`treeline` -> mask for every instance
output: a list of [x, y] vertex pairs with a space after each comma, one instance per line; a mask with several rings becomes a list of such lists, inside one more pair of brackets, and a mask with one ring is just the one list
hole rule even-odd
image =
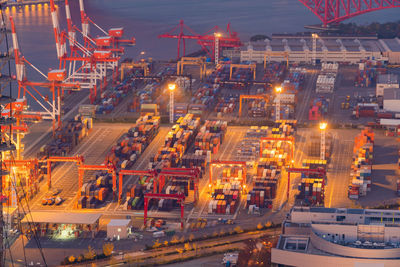
[[338, 28], [338, 33], [343, 34], [366, 35], [377, 34], [378, 38], [391, 38], [400, 37], [400, 21], [396, 21], [398, 22], [394, 22], [380, 23], [374, 22], [368, 25], [358, 25], [354, 23], [350, 23], [340, 24], [337, 26], [334, 26]]

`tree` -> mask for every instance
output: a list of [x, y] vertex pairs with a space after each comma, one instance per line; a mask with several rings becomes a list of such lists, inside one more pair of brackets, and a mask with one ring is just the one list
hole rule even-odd
[[180, 248], [176, 248], [176, 250], [182, 257], [182, 255], [184, 251], [184, 249]]
[[104, 243], [102, 249], [103, 247], [103, 252], [106, 257], [110, 256], [111, 255], [113, 250], [114, 250], [114, 244], [112, 243]]
[[94, 249], [89, 245], [88, 247], [88, 251], [86, 252], [84, 256], [85, 258], [86, 259], [91, 260], [95, 258], [96, 257], [96, 253]]
[[218, 232], [214, 231], [212, 235], [213, 237], [217, 237], [218, 236]]
[[186, 251], [190, 251], [192, 248], [189, 242], [188, 242], [184, 244], [184, 248]]
[[183, 235], [179, 240], [180, 243], [183, 243], [185, 240]]
[[193, 251], [194, 249], [197, 257], [197, 245], [198, 244], [194, 243], [192, 245]]
[[153, 248], [158, 248], [162, 245], [159, 241], [159, 239], [157, 239], [154, 243]]
[[179, 242], [179, 240], [177, 236], [175, 235], [174, 235], [171, 240], [170, 242], [171, 244], [175, 244]]
[[258, 223], [257, 228], [259, 230], [261, 230], [263, 227], [264, 226], [260, 223]]
[[68, 257], [68, 261], [71, 263], [74, 263], [76, 259], [74, 256], [75, 255], [72, 255]]
[[267, 228], [270, 228], [272, 225], [271, 221], [267, 221], [265, 224], [266, 229]]
[[78, 262], [80, 262], [84, 259], [84, 255], [82, 254], [80, 254], [77, 259]]
[[166, 239], [164, 242], [164, 246], [168, 246], [169, 243]]
[[244, 232], [242, 228], [239, 226], [238, 226], [234, 228], [234, 231], [237, 233], [243, 233]]

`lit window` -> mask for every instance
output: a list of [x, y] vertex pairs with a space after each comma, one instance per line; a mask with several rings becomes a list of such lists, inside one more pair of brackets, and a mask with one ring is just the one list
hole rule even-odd
[[118, 228], [118, 232], [121, 232], [121, 228]]

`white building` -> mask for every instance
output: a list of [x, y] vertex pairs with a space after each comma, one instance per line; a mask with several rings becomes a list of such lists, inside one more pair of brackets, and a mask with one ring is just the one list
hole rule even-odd
[[382, 266], [389, 267], [400, 266], [400, 211], [396, 210], [349, 209], [339, 208], [293, 207], [289, 216], [283, 223], [283, 230], [278, 242], [277, 247], [272, 249], [271, 259], [273, 264], [283, 266], [322, 266], [326, 267], [335, 266]]
[[389, 88], [399, 88], [399, 86], [398, 75], [394, 74], [382, 74], [378, 76], [377, 80], [376, 91], [376, 95], [379, 96], [383, 96], [384, 92], [384, 89]]
[[125, 219], [112, 219], [107, 225], [107, 237], [110, 238], [122, 239], [126, 239], [130, 233], [132, 224], [131, 220]]
[[383, 103], [383, 107], [385, 111], [396, 112], [400, 112], [400, 89], [398, 88], [385, 88], [384, 90]]
[[[380, 60], [387, 61], [391, 64], [400, 64], [400, 38], [390, 39], [379, 39], [376, 37], [357, 37], [335, 36], [320, 36], [316, 42], [316, 60], [322, 62], [334, 62], [355, 64], [363, 60]], [[311, 35], [273, 35], [271, 40], [267, 40], [259, 42], [252, 42], [247, 46], [243, 47], [240, 56], [240, 61], [254, 61], [258, 63], [263, 63], [265, 54], [271, 52], [270, 60], [275, 61], [282, 62], [286, 61], [285, 57], [281, 55], [273, 55], [273, 53], [280, 52], [288, 52], [288, 57], [290, 62], [301, 63], [312, 63], [313, 55], [313, 41]]]

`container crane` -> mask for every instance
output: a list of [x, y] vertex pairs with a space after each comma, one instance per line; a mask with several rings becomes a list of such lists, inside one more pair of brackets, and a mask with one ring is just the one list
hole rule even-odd
[[[97, 24], [85, 13], [83, 0], [79, 0], [80, 11], [82, 27], [82, 31], [86, 39], [85, 43], [90, 43], [97, 48], [104, 49], [112, 49], [116, 52], [122, 54], [125, 50], [119, 46], [123, 45], [136, 45], [136, 40], [133, 36], [129, 39], [122, 39], [124, 34], [124, 30], [122, 27], [109, 29], [108, 32], [106, 31]], [[90, 30], [89, 25], [91, 24], [101, 32], [105, 36], [101, 37], [92, 38], [90, 34]]]
[[266, 105], [269, 101], [269, 96], [265, 94], [266, 95], [240, 95], [239, 106], [239, 117], [241, 117], [242, 113], [242, 104], [243, 100], [248, 99], [257, 99], [264, 100], [266, 103]]
[[212, 179], [213, 175], [212, 168], [214, 166], [222, 167], [223, 166], [228, 166], [232, 167], [235, 166], [239, 166], [241, 167], [243, 172], [242, 175], [242, 185], [244, 189], [246, 187], [247, 179], [247, 167], [246, 162], [242, 161], [228, 161], [214, 160], [210, 162], [209, 177], [209, 187], [213, 186], [212, 185]]
[[[214, 60], [215, 55], [216, 37], [218, 40], [218, 50], [225, 48], [237, 48], [242, 46], [242, 43], [236, 32], [231, 32], [230, 25], [228, 23], [226, 35], [219, 32], [218, 26], [214, 27], [202, 35], [195, 33], [192, 29], [185, 25], [183, 20], [180, 20], [179, 24], [170, 31], [168, 33], [159, 35], [158, 38], [169, 38], [178, 39], [177, 50], [177, 59], [178, 59], [186, 54], [186, 39], [191, 40], [197, 40], [197, 42], [208, 55]], [[181, 56], [181, 42], [183, 45], [183, 53]], [[184, 30], [188, 31], [190, 33], [185, 35]], [[220, 33], [218, 36], [213, 33]], [[219, 52], [216, 54], [220, 54]]]
[[[18, 84], [18, 100], [22, 97], [26, 99], [26, 94], [32, 97], [41, 107], [44, 111], [33, 112], [27, 111], [22, 112], [26, 115], [31, 115], [45, 119], [52, 120], [53, 136], [57, 127], [61, 126], [61, 98], [64, 90], [80, 90], [80, 85], [76, 83], [64, 83], [63, 81], [66, 75], [66, 71], [64, 69], [50, 70], [47, 76], [25, 58], [22, 55], [19, 49], [19, 45], [13, 18], [10, 17], [12, 32], [16, 70], [16, 76]], [[35, 82], [29, 81], [26, 75], [26, 63], [44, 77], [48, 81], [44, 82]], [[44, 96], [43, 93], [38, 90], [38, 87], [45, 88], [47, 92], [50, 91], [52, 97]], [[59, 45], [57, 51], [61, 50], [62, 45]]]
[[[118, 65], [119, 57], [114, 57], [111, 51], [107, 50], [91, 50], [78, 42], [75, 37], [72, 25], [72, 21], [68, 18], [69, 29], [69, 33], [60, 30], [58, 17], [56, 8], [53, 0], [50, 0], [53, 27], [57, 51], [57, 56], [59, 60], [59, 64], [60, 68], [67, 69], [66, 76], [62, 81], [66, 83], [79, 81], [81, 89], [90, 89], [90, 100], [93, 103], [97, 96], [97, 84], [99, 80], [103, 85], [99, 84], [102, 91], [105, 86], [106, 80], [107, 69], [115, 69]], [[67, 39], [69, 41], [71, 50], [69, 54], [67, 54], [66, 43]], [[66, 7], [67, 15], [69, 12], [69, 3]]]
[[260, 158], [262, 158], [263, 144], [266, 142], [284, 142], [288, 143], [291, 147], [291, 151], [290, 158], [291, 161], [294, 160], [294, 152], [295, 138], [291, 136], [287, 137], [262, 137], [260, 140]]
[[157, 174], [155, 171], [147, 170], [130, 170], [122, 169], [124, 170], [119, 170], [118, 175], [119, 180], [118, 181], [119, 185], [118, 192], [118, 201], [121, 202], [122, 198], [123, 176], [128, 175], [132, 175], [147, 176], [152, 177], [154, 178], [153, 183], [154, 183], [153, 186], [154, 193], [155, 193], [156, 187], [156, 181], [155, 176], [156, 178]]

